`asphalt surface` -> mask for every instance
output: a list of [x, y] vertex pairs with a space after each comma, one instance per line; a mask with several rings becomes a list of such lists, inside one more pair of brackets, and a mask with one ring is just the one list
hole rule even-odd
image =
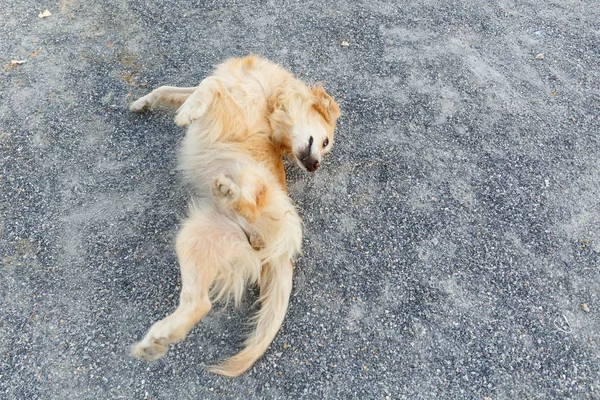
[[[596, 1], [426, 1], [302, 2], [192, 1], [23, 1], [5, 2], [0, 9], [0, 337], [0, 399], [135, 399], [306, 398], [515, 399], [600, 398], [600, 4]], [[159, 362], [147, 363], [129, 357], [128, 347], [143, 335], [152, 322], [175, 310], [180, 285], [173, 241], [189, 197], [175, 168], [177, 146], [184, 134], [165, 111], [139, 117], [128, 112], [128, 103], [161, 84], [194, 86], [221, 60], [250, 53], [262, 54], [283, 65], [308, 82], [321, 81], [343, 108], [333, 152], [314, 175], [288, 164], [289, 191], [305, 222], [304, 254], [296, 264], [293, 296], [284, 326], [264, 357], [247, 373], [236, 380], [208, 374], [202, 368], [239, 350], [256, 293], [251, 290], [242, 310], [216, 308]], [[37, 15], [47, 8], [53, 15], [42, 19]]]

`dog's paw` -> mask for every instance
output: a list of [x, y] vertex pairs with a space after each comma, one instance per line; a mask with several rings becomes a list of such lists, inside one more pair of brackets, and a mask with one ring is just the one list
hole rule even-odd
[[162, 357], [168, 350], [168, 345], [164, 343], [164, 339], [145, 338], [145, 339], [139, 342], [134, 344], [131, 348], [131, 355], [137, 358], [142, 359], [148, 361], [153, 361], [158, 359]]
[[195, 121], [201, 118], [205, 114], [208, 109], [209, 103], [210, 100], [204, 101], [200, 101], [186, 100], [182, 106], [178, 109], [175, 118], [175, 122], [177, 126], [183, 127], [191, 125]]
[[241, 194], [239, 186], [234, 183], [230, 178], [224, 175], [221, 175], [215, 179], [213, 187], [213, 194], [215, 198], [220, 199], [227, 201], [234, 201], [240, 198]]
[[202, 118], [207, 112], [209, 108], [222, 91], [223, 89], [221, 82], [216, 77], [208, 77], [202, 81], [194, 93], [189, 97], [187, 99], [177, 111], [175, 121], [177, 125], [182, 127], [191, 125], [195, 121]]
[[130, 107], [129, 106], [130, 111], [137, 113], [141, 113], [145, 111], [149, 108], [150, 108], [151, 100], [151, 94], [148, 94], [138, 99], [132, 103], [131, 102]]

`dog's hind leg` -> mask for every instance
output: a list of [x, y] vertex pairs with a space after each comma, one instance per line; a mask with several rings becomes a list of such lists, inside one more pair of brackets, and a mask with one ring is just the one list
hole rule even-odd
[[247, 170], [238, 178], [239, 186], [226, 176], [220, 176], [215, 181], [213, 192], [214, 196], [247, 220], [262, 244], [257, 252], [263, 262], [262, 273], [259, 281], [261, 308], [254, 318], [255, 328], [245, 343], [245, 348], [234, 356], [215, 366], [209, 367], [210, 372], [230, 376], [238, 376], [248, 369], [267, 349], [279, 330], [285, 317], [292, 286], [293, 267], [291, 261], [300, 250], [302, 234], [301, 221], [288, 198], [281, 191], [261, 185], [260, 175], [249, 175]]
[[159, 106], [168, 106], [177, 110], [185, 101], [198, 87], [184, 87], [162, 86], [131, 103], [130, 110], [134, 112], [143, 112], [149, 109], [151, 110]]
[[228, 250], [220, 248], [223, 235], [207, 215], [201, 212], [196, 215], [192, 215], [183, 225], [178, 235], [176, 246], [181, 272], [182, 287], [179, 306], [174, 313], [154, 324], [142, 340], [134, 345], [131, 350], [133, 356], [150, 361], [160, 358], [168, 349], [168, 345], [183, 340], [188, 333], [211, 308], [211, 302], [209, 296], [209, 290], [218, 272], [218, 268], [223, 261], [221, 254]]
[[280, 189], [276, 185], [268, 184], [265, 176], [255, 169], [246, 165], [242, 170], [230, 175], [221, 175], [216, 178], [213, 184], [213, 196], [223, 208], [232, 210], [249, 224], [249, 240], [253, 248], [259, 249], [269, 242], [270, 253], [263, 255], [268, 258], [292, 258], [300, 251], [302, 232], [301, 221], [289, 197]]
[[243, 217], [250, 223], [254, 223], [260, 215], [260, 205], [266, 193], [266, 185], [263, 184], [258, 176], [250, 171], [244, 171], [236, 180], [240, 182], [240, 186], [233, 181], [233, 179], [225, 175], [220, 175], [215, 179], [213, 187], [213, 195], [224, 206], [233, 210], [239, 215]]

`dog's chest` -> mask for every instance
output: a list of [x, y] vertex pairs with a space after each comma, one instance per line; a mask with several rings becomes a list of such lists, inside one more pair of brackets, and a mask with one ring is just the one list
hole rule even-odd
[[243, 111], [249, 131], [253, 132], [260, 131], [264, 131], [270, 128], [266, 117], [267, 113], [267, 106], [263, 88], [257, 82], [249, 82], [243, 85], [237, 85], [231, 88], [230, 91], [232, 95], [241, 107]]

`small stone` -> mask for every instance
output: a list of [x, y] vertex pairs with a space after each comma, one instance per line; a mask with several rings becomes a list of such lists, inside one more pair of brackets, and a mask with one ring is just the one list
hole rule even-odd
[[544, 59], [544, 53], [540, 53], [536, 55], [535, 58], [535, 59], [540, 60]]
[[44, 18], [48, 17], [52, 15], [50, 11], [47, 9], [43, 11], [44, 12], [39, 13], [38, 17], [40, 18]]
[[348, 41], [344, 40], [341, 42], [341, 44], [342, 46], [347, 47], [350, 45]]

